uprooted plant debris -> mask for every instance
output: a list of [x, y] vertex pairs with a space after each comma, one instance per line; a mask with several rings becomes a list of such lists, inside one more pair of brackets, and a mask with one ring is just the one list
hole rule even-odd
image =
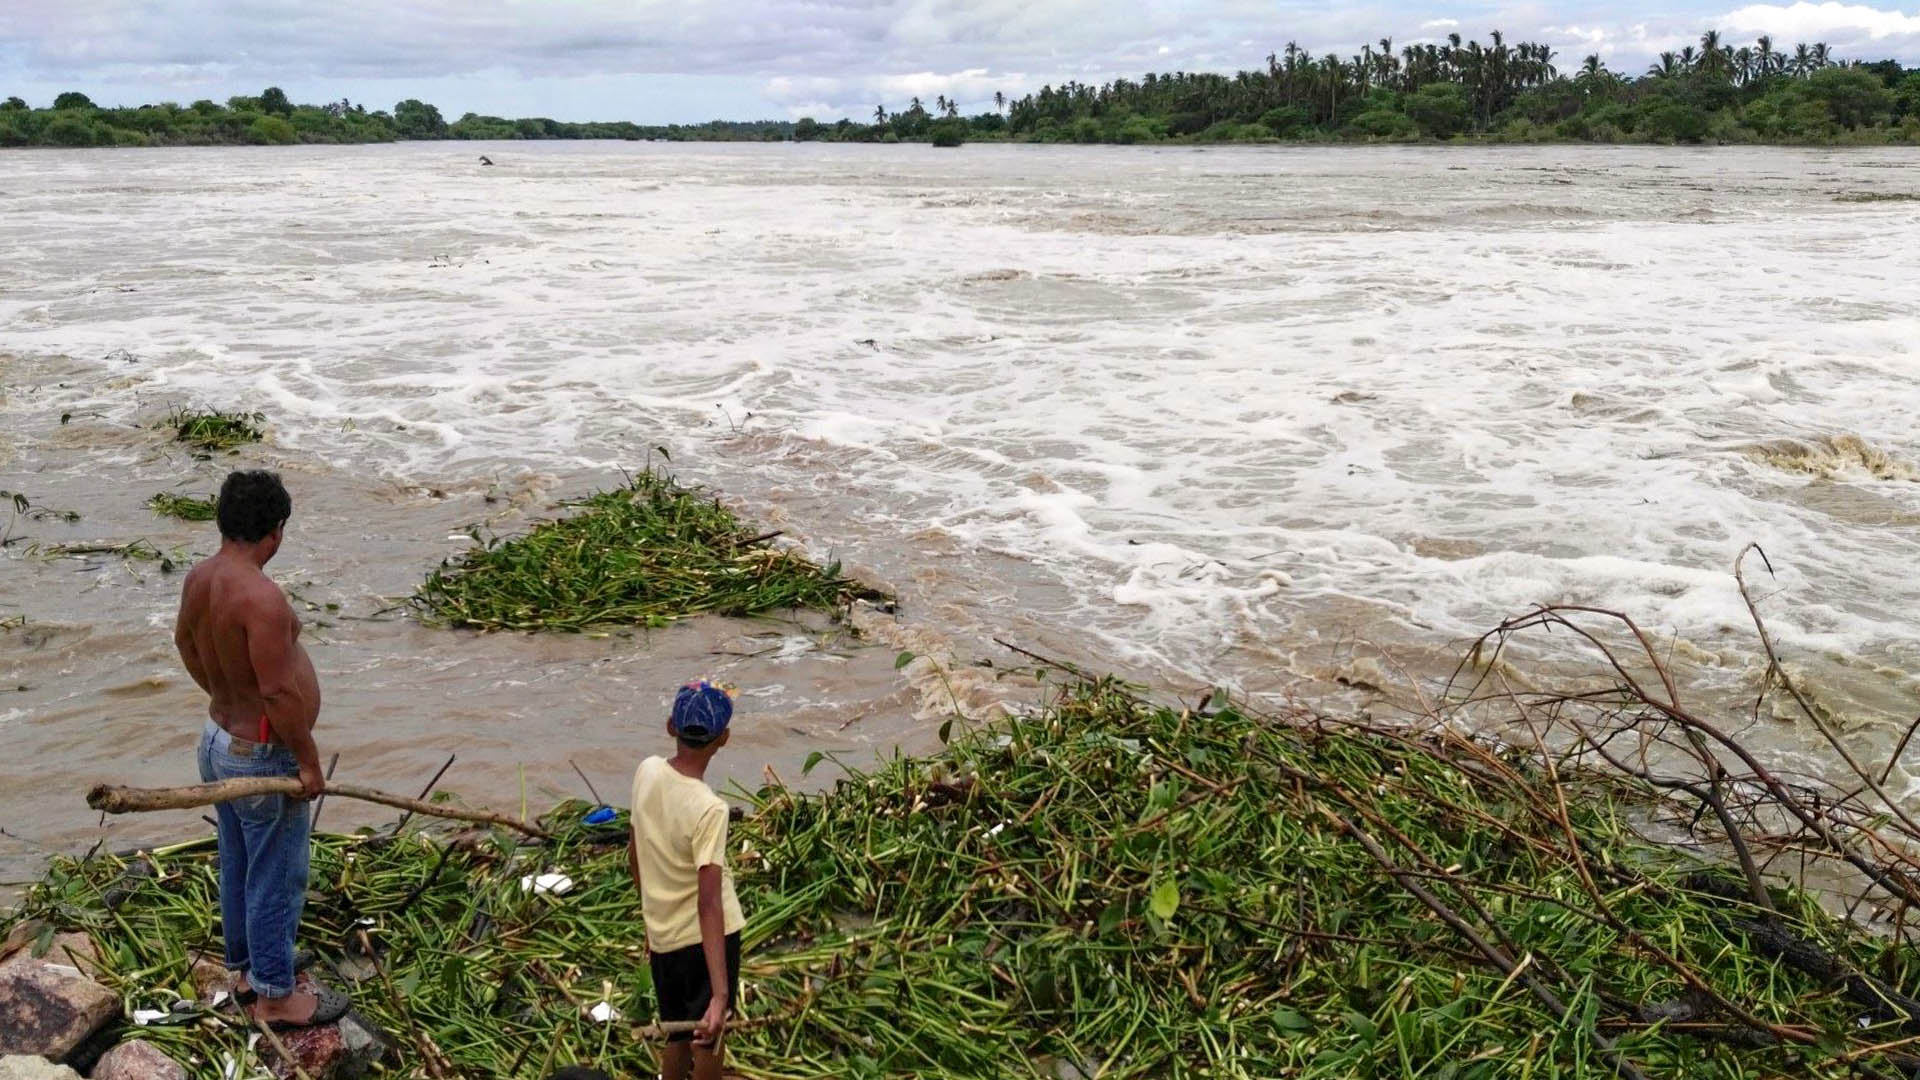
[[257, 412], [228, 412], [216, 409], [206, 410], [177, 407], [170, 412], [158, 426], [174, 431], [174, 439], [203, 452], [231, 451], [245, 444], [262, 441], [266, 434], [261, 426], [265, 420], [264, 414]]
[[212, 496], [194, 496], [163, 492], [154, 494], [147, 502], [147, 507], [158, 515], [191, 522], [203, 522], [215, 520], [218, 504]]
[[[1654, 829], [1716, 833], [1703, 799], [1746, 827], [1805, 802], [1733, 767], [1699, 775], [1597, 767], [1594, 742], [1501, 744], [1436, 725], [1420, 730], [1324, 717], [1157, 706], [1110, 679], [1077, 682], [1045, 710], [963, 732], [936, 758], [896, 757], [812, 796], [770, 782], [733, 829], [731, 856], [747, 918], [740, 1026], [729, 1037], [731, 1068], [746, 1077], [1443, 1077], [1448, 1078], [1910, 1076], [1920, 1052], [1904, 989], [1920, 986], [1920, 961], [1902, 941], [1829, 914], [1810, 892], [1645, 836]], [[556, 839], [536, 845], [500, 830], [319, 836], [302, 939], [332, 962], [321, 970], [395, 1037], [405, 1075], [537, 1076], [578, 1061], [621, 1075], [653, 1075], [655, 1047], [629, 1030], [653, 1018], [642, 923], [626, 868], [624, 820], [595, 828], [572, 803], [542, 819]], [[215, 854], [207, 841], [170, 851], [58, 861], [22, 911], [92, 932], [128, 1008], [169, 1009], [188, 989], [193, 958], [217, 954]], [[1780, 825], [1749, 839], [1887, 869], [1883, 840], [1839, 795], [1822, 804], [1820, 829]], [[1628, 684], [1557, 706], [1612, 713], [1616, 730], [1734, 753], [1681, 710]], [[208, 1077], [224, 1053], [248, 1061], [246, 1028], [190, 1008], [140, 1033]], [[522, 880], [552, 871], [572, 879], [571, 892], [539, 894]], [[602, 1023], [591, 1012], [604, 1001], [621, 1019]]]
[[679, 485], [663, 471], [650, 468], [633, 476], [627, 485], [566, 504], [569, 515], [539, 524], [523, 535], [505, 539], [470, 533], [477, 546], [433, 570], [411, 600], [426, 621], [447, 626], [492, 630], [579, 630], [616, 625], [662, 626], [679, 617], [707, 613], [742, 616], [796, 608], [835, 611], [857, 599], [886, 600], [885, 596], [844, 576], [837, 562], [821, 568], [794, 550], [766, 546], [780, 534], [753, 530], [710, 494]]

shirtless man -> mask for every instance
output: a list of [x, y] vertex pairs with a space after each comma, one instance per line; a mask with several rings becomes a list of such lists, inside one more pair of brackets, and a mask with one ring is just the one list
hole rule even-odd
[[217, 554], [193, 568], [185, 579], [175, 633], [176, 648], [193, 679], [210, 696], [209, 717], [197, 750], [202, 779], [207, 782], [240, 777], [299, 777], [302, 797], [271, 795], [236, 800], [217, 805], [221, 913], [226, 967], [236, 975], [234, 997], [277, 1031], [331, 1022], [347, 1012], [346, 996], [323, 986], [295, 991], [294, 942], [308, 885], [309, 815], [307, 799], [321, 792], [324, 784], [312, 731], [321, 705], [315, 670], [298, 639], [299, 623], [282, 591], [262, 571], [280, 548], [292, 501], [277, 475], [263, 470], [231, 473], [222, 485], [216, 510], [222, 545]]

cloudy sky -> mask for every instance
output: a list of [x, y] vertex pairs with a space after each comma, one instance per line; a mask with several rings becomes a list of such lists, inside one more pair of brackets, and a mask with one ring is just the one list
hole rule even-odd
[[1738, 42], [1769, 32], [1780, 45], [1826, 40], [1841, 57], [1920, 59], [1920, 0], [1767, 3], [1736, 7], [1688, 0], [1451, 3], [1446, 0], [1365, 0], [1349, 6], [1283, 0], [571, 0], [0, 0], [0, 91], [44, 104], [60, 91], [79, 88], [104, 105], [215, 98], [281, 85], [296, 102], [348, 98], [382, 108], [405, 96], [436, 102], [451, 119], [466, 112], [656, 122], [871, 114], [874, 105], [948, 94], [972, 112], [1000, 91], [1011, 97], [1066, 79], [1094, 82], [1156, 70], [1229, 70], [1256, 65], [1291, 40], [1318, 54], [1390, 36], [1395, 46], [1500, 28], [1510, 40], [1547, 41], [1565, 68], [1596, 51], [1615, 69], [1639, 72], [1660, 50], [1679, 47], [1714, 26]]

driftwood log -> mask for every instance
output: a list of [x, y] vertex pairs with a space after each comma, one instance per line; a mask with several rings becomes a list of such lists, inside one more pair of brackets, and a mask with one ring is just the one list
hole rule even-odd
[[[138, 788], [101, 784], [88, 791], [87, 802], [90, 807], [113, 814], [196, 808], [239, 799], [273, 794], [297, 796], [302, 788], [297, 778], [235, 778], [213, 783], [160, 788]], [[500, 813], [433, 803], [355, 785], [327, 782], [324, 794], [376, 803], [419, 814], [502, 826], [539, 839], [551, 839], [549, 831]]]

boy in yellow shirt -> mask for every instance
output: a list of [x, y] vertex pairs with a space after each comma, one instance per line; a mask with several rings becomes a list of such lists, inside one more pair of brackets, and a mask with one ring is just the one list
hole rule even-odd
[[673, 758], [647, 757], [636, 770], [631, 797], [630, 868], [641, 897], [651, 968], [661, 1021], [698, 1021], [696, 1033], [671, 1036], [662, 1059], [662, 1080], [719, 1080], [724, 1052], [721, 1041], [729, 1011], [737, 996], [742, 915], [726, 860], [729, 807], [704, 781], [711, 758], [729, 741], [732, 700], [728, 691], [700, 680], [678, 690], [667, 727], [677, 746]]

